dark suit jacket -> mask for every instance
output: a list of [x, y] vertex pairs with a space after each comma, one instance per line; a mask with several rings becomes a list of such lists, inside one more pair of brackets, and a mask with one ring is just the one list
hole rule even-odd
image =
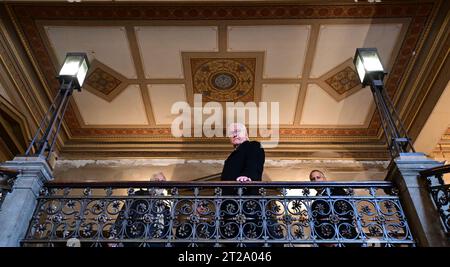
[[[250, 178], [254, 181], [261, 181], [265, 158], [264, 150], [259, 142], [255, 141], [245, 141], [236, 148], [228, 157], [225, 162], [221, 176], [221, 181], [235, 181], [240, 176], [245, 176]], [[237, 237], [236, 234], [233, 236], [228, 236], [224, 235], [227, 231], [227, 226], [232, 226], [237, 224], [235, 217], [237, 213], [245, 214], [247, 219], [246, 226], [244, 226], [245, 231], [249, 231], [251, 225], [255, 227], [256, 236], [261, 236], [263, 228], [262, 229], [261, 214], [261, 208], [258, 204], [253, 211], [238, 207], [238, 202], [234, 199], [228, 199], [223, 202], [221, 206], [221, 210], [223, 218], [220, 231], [223, 238], [233, 238]], [[244, 184], [244, 195], [258, 195], [258, 188], [246, 189]], [[237, 190], [233, 188], [224, 188], [222, 192], [225, 195], [238, 195]], [[225, 207], [235, 206], [231, 210], [234, 212], [228, 212], [229, 209]], [[247, 243], [246, 246], [254, 246], [254, 244]]]
[[221, 181], [235, 181], [240, 176], [246, 176], [252, 179], [252, 181], [261, 181], [262, 175], [265, 159], [265, 155], [264, 150], [259, 142], [255, 141], [245, 141], [236, 148], [228, 157], [225, 162], [221, 176]]

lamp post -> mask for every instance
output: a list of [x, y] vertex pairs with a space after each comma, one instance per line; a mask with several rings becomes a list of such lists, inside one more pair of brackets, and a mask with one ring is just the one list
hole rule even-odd
[[388, 147], [392, 158], [396, 157], [401, 153], [409, 152], [410, 149], [413, 153], [415, 151], [410, 139], [407, 135], [406, 131], [392, 103], [384, 89], [383, 79], [387, 73], [385, 72], [376, 48], [357, 48], [353, 62], [356, 68], [360, 80], [363, 86], [367, 86], [369, 85], [373, 94], [375, 103], [380, 116]]
[[70, 96], [75, 88], [80, 91], [89, 68], [89, 64], [87, 56], [85, 53], [67, 53], [62, 67], [57, 77], [60, 83], [60, 88], [50, 107], [42, 120], [38, 129], [26, 151], [25, 156], [45, 157], [48, 160], [52, 152], [58, 136], [65, 112], [68, 106]]

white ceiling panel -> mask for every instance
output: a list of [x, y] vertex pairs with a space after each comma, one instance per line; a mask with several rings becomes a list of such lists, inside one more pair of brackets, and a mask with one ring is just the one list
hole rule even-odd
[[261, 101], [268, 102], [269, 107], [271, 102], [279, 102], [279, 114], [280, 124], [293, 124], [297, 102], [300, 86], [299, 84], [264, 84], [262, 90], [262, 94]]
[[171, 115], [171, 109], [173, 104], [179, 101], [187, 101], [185, 90], [185, 86], [181, 84], [170, 85], [158, 84], [159, 85], [153, 84], [155, 85], [148, 85], [148, 90], [155, 120], [156, 124], [161, 124], [170, 125], [172, 122], [179, 115]]
[[184, 26], [180, 27], [172, 26], [151, 26], [143, 27], [135, 27], [136, 34], [143, 62], [146, 78], [184, 78], [182, 63], [181, 52], [214, 52], [218, 51], [218, 39], [217, 26]]
[[302, 113], [301, 122], [302, 125], [328, 125], [333, 126], [356, 125], [360, 126], [364, 124], [369, 113], [372, 109], [373, 103], [373, 98], [370, 89], [367, 87], [338, 102], [325, 91], [316, 84], [309, 84], [307, 90]]
[[228, 27], [228, 52], [251, 51], [265, 51], [265, 63], [264, 67], [263, 78], [300, 78], [302, 73], [310, 31], [310, 25], [273, 25], [269, 26], [232, 26]]
[[139, 85], [130, 85], [113, 100], [109, 102], [93, 94], [86, 90], [82, 90], [81, 92], [75, 92], [73, 95], [83, 119], [86, 125], [148, 125], [148, 122], [144, 105], [140, 91]]
[[324, 74], [348, 59], [354, 57], [356, 48], [365, 47], [375, 47], [377, 48], [385, 68], [387, 68], [387, 64], [391, 58], [394, 47], [397, 42], [402, 28], [402, 24], [340, 24], [336, 25], [321, 25], [311, 72], [311, 78], [317, 78]]
[[132, 79], [137, 78], [126, 34], [125, 28], [112, 26], [108, 27], [104, 26], [54, 26], [44, 26], [50, 42], [54, 49], [57, 59], [61, 65], [67, 52], [86, 52], [91, 60], [94, 58], [109, 66], [126, 77]]

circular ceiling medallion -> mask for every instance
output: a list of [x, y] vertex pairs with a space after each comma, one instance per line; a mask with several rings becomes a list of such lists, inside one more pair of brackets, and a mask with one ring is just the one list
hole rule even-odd
[[220, 72], [216, 74], [211, 76], [211, 83], [215, 88], [225, 90], [229, 89], [236, 85], [236, 78], [230, 73], [224, 72]]
[[193, 81], [194, 93], [201, 93], [206, 98], [210, 100], [222, 102], [233, 101], [251, 101], [253, 97], [254, 83], [254, 63], [255, 59], [227, 59], [221, 58], [219, 59], [196, 59], [190, 62], [193, 64]]

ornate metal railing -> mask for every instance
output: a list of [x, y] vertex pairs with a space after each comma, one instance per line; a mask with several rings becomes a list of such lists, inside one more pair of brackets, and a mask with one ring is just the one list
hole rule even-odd
[[133, 183], [48, 184], [42, 191], [26, 236], [22, 241], [22, 246], [65, 246], [68, 240], [77, 240], [84, 246], [289, 246], [413, 246], [414, 242], [396, 190], [390, 182], [281, 182], [241, 184], [222, 182], [163, 182]]
[[2, 206], [2, 205], [7, 193], [9, 193], [12, 191], [13, 185], [18, 173], [16, 171], [0, 167], [0, 211]]
[[441, 221], [443, 228], [447, 235], [450, 235], [450, 184], [445, 184], [443, 176], [450, 173], [450, 165], [445, 165], [434, 168], [426, 170], [421, 172], [421, 176], [427, 179], [428, 188], [436, 208], [440, 214]]

